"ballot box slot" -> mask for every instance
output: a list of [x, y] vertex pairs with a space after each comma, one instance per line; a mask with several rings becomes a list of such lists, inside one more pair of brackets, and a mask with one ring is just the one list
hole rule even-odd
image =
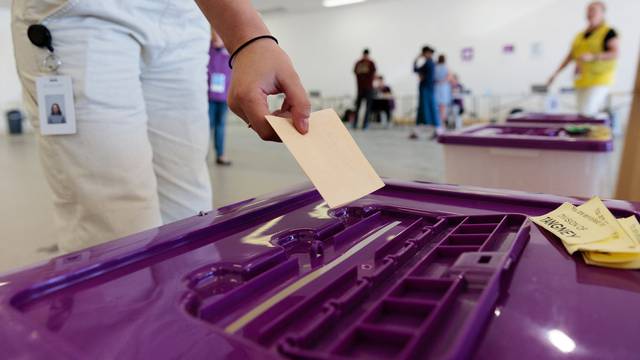
[[[325, 316], [325, 311], [321, 311], [316, 315], [313, 310], [315, 309], [322, 308], [328, 299], [337, 298], [343, 295], [354, 287], [358, 281], [357, 276], [357, 268], [353, 267], [323, 288], [313, 296], [308, 298], [304, 301], [298, 303], [262, 327], [258, 334], [258, 338], [263, 344], [273, 340], [273, 336], [282, 328], [290, 325], [294, 322], [296, 317], [305, 316], [314, 323], [314, 316], [321, 319]], [[327, 312], [334, 309], [326, 305]]]
[[[373, 263], [364, 261], [364, 265], [374, 264], [374, 269], [360, 266], [350, 268], [350, 275], [358, 268], [358, 278], [350, 278], [351, 288], [339, 294], [321, 290], [311, 291], [305, 301], [265, 325], [256, 325], [260, 330], [257, 337], [252, 331], [243, 334], [265, 346], [273, 347], [283, 355], [294, 358], [353, 358], [364, 357], [385, 359], [390, 358], [438, 358], [449, 351], [435, 342], [451, 344], [465, 339], [472, 344], [478, 330], [488, 317], [501, 285], [500, 279], [508, 267], [505, 263], [513, 261], [518, 253], [510, 253], [527, 240], [528, 229], [524, 215], [497, 215], [442, 217], [434, 222], [416, 220], [393, 238], [380, 246], [372, 253]], [[486, 250], [506, 249], [506, 251], [482, 251], [483, 246]], [[449, 340], [443, 339], [440, 334], [447, 334]], [[338, 276], [328, 272], [325, 276]]]
[[[376, 210], [368, 212], [358, 212], [358, 214], [367, 214], [365, 217], [325, 239], [319, 239], [318, 234], [322, 231], [314, 231], [306, 229], [288, 231], [274, 236], [272, 243], [282, 247], [291, 258], [295, 257], [303, 252], [290, 252], [296, 247], [295, 243], [304, 240], [315, 239], [326, 243], [327, 252], [332, 254], [334, 258], [350, 247], [349, 243], [356, 239], [365, 238], [376, 229], [389, 224], [393, 219], [393, 228], [377, 240], [380, 245], [375, 248], [378, 258], [372, 253], [371, 259], [346, 273], [351, 274], [353, 270], [361, 277], [339, 277], [337, 283], [330, 283], [320, 287], [331, 291], [321, 291], [307, 298], [307, 300], [291, 306], [282, 314], [254, 334], [260, 341], [269, 343], [271, 329], [277, 329], [296, 319], [299, 311], [323, 307], [317, 305], [319, 300], [325, 300], [324, 305], [329, 303], [342, 311], [348, 310], [359, 303], [360, 299], [368, 293], [370, 284], [362, 279], [363, 275], [378, 279], [382, 279], [386, 275], [380, 272], [374, 273], [374, 269], [380, 270], [374, 263], [386, 264], [390, 265], [397, 261], [412, 255], [416, 246], [412, 241], [420, 241], [434, 228], [430, 225], [444, 222], [429, 214], [422, 213], [423, 218], [416, 219], [416, 213], [399, 215], [385, 210], [381, 211]], [[349, 279], [353, 279], [346, 290], [341, 293], [342, 284]], [[224, 312], [224, 310], [214, 310], [210, 304], [207, 313]], [[309, 264], [299, 257], [301, 269]], [[267, 293], [263, 298], [267, 298], [278, 289]], [[330, 251], [337, 244], [341, 247], [336, 251]], [[306, 314], [305, 319], [310, 320], [312, 316]], [[225, 321], [218, 323], [223, 326], [228, 325]], [[324, 262], [329, 262], [332, 258], [328, 256]], [[343, 233], [349, 231], [348, 237]], [[346, 237], [352, 238], [349, 242]]]
[[[351, 207], [335, 212], [334, 220], [316, 229], [307, 228], [286, 230], [273, 235], [270, 242], [280, 253], [273, 255], [274, 260], [261, 260], [258, 264], [252, 260], [253, 272], [244, 271], [243, 264], [226, 265], [225, 269], [231, 268], [231, 273], [236, 272], [242, 276], [233, 284], [239, 287], [243, 286], [254, 287], [254, 283], [261, 281], [261, 277], [254, 276], [259, 272], [287, 259], [298, 261], [300, 275], [307, 274], [335, 259], [353, 246], [360, 239], [366, 238], [369, 234], [392, 223], [396, 224], [387, 236], [403, 239], [406, 233], [416, 231], [428, 231], [422, 227], [427, 223], [432, 224], [436, 221], [434, 217], [427, 220], [416, 220], [416, 213], [395, 213], [370, 207]], [[204, 285], [210, 283], [228, 285], [214, 279], [218, 277], [223, 277], [230, 271], [211, 271], [211, 267], [206, 267], [194, 276], [200, 286], [193, 286], [193, 279], [189, 283], [191, 290], [199, 290], [199, 297], [189, 296], [190, 301], [184, 305], [189, 313], [211, 322], [216, 322], [223, 326], [230, 322], [224, 319], [233, 319], [233, 310], [225, 306], [228, 302], [218, 299], [224, 294], [209, 287], [206, 291], [200, 291]], [[233, 307], [248, 306], [252, 303], [257, 303], [290, 284], [290, 280], [284, 284], [280, 282], [271, 282], [272, 286], [264, 285], [259, 286], [264, 296], [256, 298], [238, 298]], [[336, 293], [341, 287], [334, 283], [327, 294], [317, 294], [317, 300], [329, 294], [339, 297]], [[276, 324], [287, 323], [288, 319], [284, 318], [275, 321]], [[353, 303], [355, 298], [345, 299], [345, 305]], [[268, 329], [260, 332], [264, 338], [268, 338]], [[356, 294], [354, 285], [348, 285], [352, 294]], [[296, 309], [313, 304], [303, 304], [291, 307]], [[294, 310], [289, 316], [295, 316]], [[235, 292], [228, 295], [234, 296]], [[230, 290], [227, 285], [226, 291]]]

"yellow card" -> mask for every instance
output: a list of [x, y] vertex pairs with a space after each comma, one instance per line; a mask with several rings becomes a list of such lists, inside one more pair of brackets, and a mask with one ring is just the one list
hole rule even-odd
[[571, 254], [580, 251], [586, 264], [598, 266], [621, 269], [640, 269], [640, 224], [635, 216], [617, 220], [604, 204], [598, 197], [594, 197], [585, 203], [577, 207], [566, 203], [550, 213], [542, 216], [530, 218], [537, 224], [550, 231], [560, 238], [565, 249]]
[[612, 237], [604, 240], [600, 241], [583, 244], [564, 244], [567, 251], [572, 254], [576, 251], [587, 251], [594, 252], [593, 258], [599, 261], [617, 262], [628, 261], [629, 259], [633, 259], [640, 254], [640, 248], [636, 247], [630, 249], [627, 245], [619, 240], [613, 240]]
[[369, 194], [374, 191], [383, 187], [384, 183], [367, 160], [334, 110], [326, 109], [311, 114], [309, 121], [309, 132], [303, 136], [293, 127], [291, 119], [272, 116], [266, 116], [267, 120], [328, 204], [332, 208], [346, 204]]
[[609, 238], [615, 235], [615, 231], [605, 222], [595, 216], [580, 209], [569, 203], [563, 203], [560, 207], [547, 214], [536, 217], [530, 217], [533, 222], [546, 229], [561, 239], [565, 245], [587, 244]]
[[[612, 268], [621, 269], [640, 269], [640, 256], [634, 260], [623, 262], [600, 262], [593, 259], [593, 253], [589, 252], [582, 252], [583, 258], [586, 264], [592, 265]], [[611, 255], [616, 255], [615, 253]]]
[[640, 246], [640, 224], [637, 219], [633, 214], [632, 216], [625, 218], [617, 219], [617, 222], [624, 231], [631, 241], [635, 242], [636, 246]]
[[577, 208], [594, 216], [599, 220], [608, 224], [616, 233], [613, 237], [616, 238], [622, 238], [624, 243], [628, 244], [629, 247], [633, 247], [637, 244], [633, 241], [627, 237], [625, 232], [615, 217], [611, 213], [606, 206], [599, 197], [594, 197]]
[[587, 137], [591, 140], [610, 140], [612, 136], [610, 127], [608, 126], [590, 126], [590, 131]]
[[622, 263], [636, 260], [640, 260], [640, 253], [632, 253], [610, 252], [584, 251], [589, 254], [589, 258], [594, 261], [598, 262], [607, 263]]
[[[592, 251], [591, 258], [593, 260], [605, 262], [622, 262], [631, 260], [636, 258], [637, 254], [640, 254], [640, 242], [635, 240], [627, 234], [620, 221], [616, 219], [597, 196], [577, 208], [592, 215], [600, 221], [607, 223], [614, 233], [611, 237], [599, 241], [586, 244], [566, 244], [567, 252], [572, 253], [578, 250]], [[634, 216], [630, 221], [634, 221], [637, 223]], [[630, 222], [629, 226], [634, 226]], [[640, 231], [639, 225], [638, 231]]]

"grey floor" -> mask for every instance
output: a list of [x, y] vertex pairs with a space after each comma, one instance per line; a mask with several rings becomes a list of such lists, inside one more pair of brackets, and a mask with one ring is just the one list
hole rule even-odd
[[[53, 216], [49, 190], [39, 163], [34, 134], [24, 134], [19, 136], [0, 135], [0, 273], [48, 259], [56, 254], [52, 249]], [[282, 144], [261, 142], [253, 132], [240, 124], [239, 120], [231, 120], [227, 130], [227, 154], [234, 164], [229, 167], [218, 167], [209, 162], [214, 194], [214, 203], [217, 207], [283, 189], [307, 180], [305, 175]], [[437, 143], [424, 139], [413, 141], [407, 139], [409, 132], [407, 128], [375, 129], [351, 132], [371, 163], [381, 176], [409, 180], [443, 181], [442, 148]]]

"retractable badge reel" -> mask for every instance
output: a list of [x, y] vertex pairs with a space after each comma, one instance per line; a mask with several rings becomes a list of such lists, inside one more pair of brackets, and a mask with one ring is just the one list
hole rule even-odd
[[55, 53], [52, 44], [52, 37], [51, 33], [47, 27], [41, 24], [30, 25], [27, 31], [27, 35], [32, 44], [39, 48], [46, 49], [47, 53], [40, 64], [41, 70], [50, 74], [36, 77], [36, 89], [39, 114], [40, 132], [43, 135], [67, 135], [76, 133], [76, 123], [72, 81], [70, 76], [66, 75], [61, 75], [57, 72], [62, 64], [61, 60]]
[[58, 68], [62, 65], [62, 61], [55, 55], [53, 46], [52, 45], [52, 37], [50, 32], [46, 26], [39, 24], [30, 25], [27, 31], [27, 35], [32, 44], [40, 48], [47, 49], [49, 53], [44, 58], [41, 64], [42, 70], [52, 72], [57, 72]]

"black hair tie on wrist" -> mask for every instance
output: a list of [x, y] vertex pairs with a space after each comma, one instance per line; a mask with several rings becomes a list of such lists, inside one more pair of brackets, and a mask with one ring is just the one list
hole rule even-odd
[[228, 65], [232, 70], [232, 62], [238, 53], [252, 43], [258, 40], [263, 39], [271, 39], [277, 43], [275, 44], [279, 44], [278, 40], [273, 36], [271, 35], [262, 35], [253, 38], [247, 41], [236, 49], [232, 54], [229, 59]]

